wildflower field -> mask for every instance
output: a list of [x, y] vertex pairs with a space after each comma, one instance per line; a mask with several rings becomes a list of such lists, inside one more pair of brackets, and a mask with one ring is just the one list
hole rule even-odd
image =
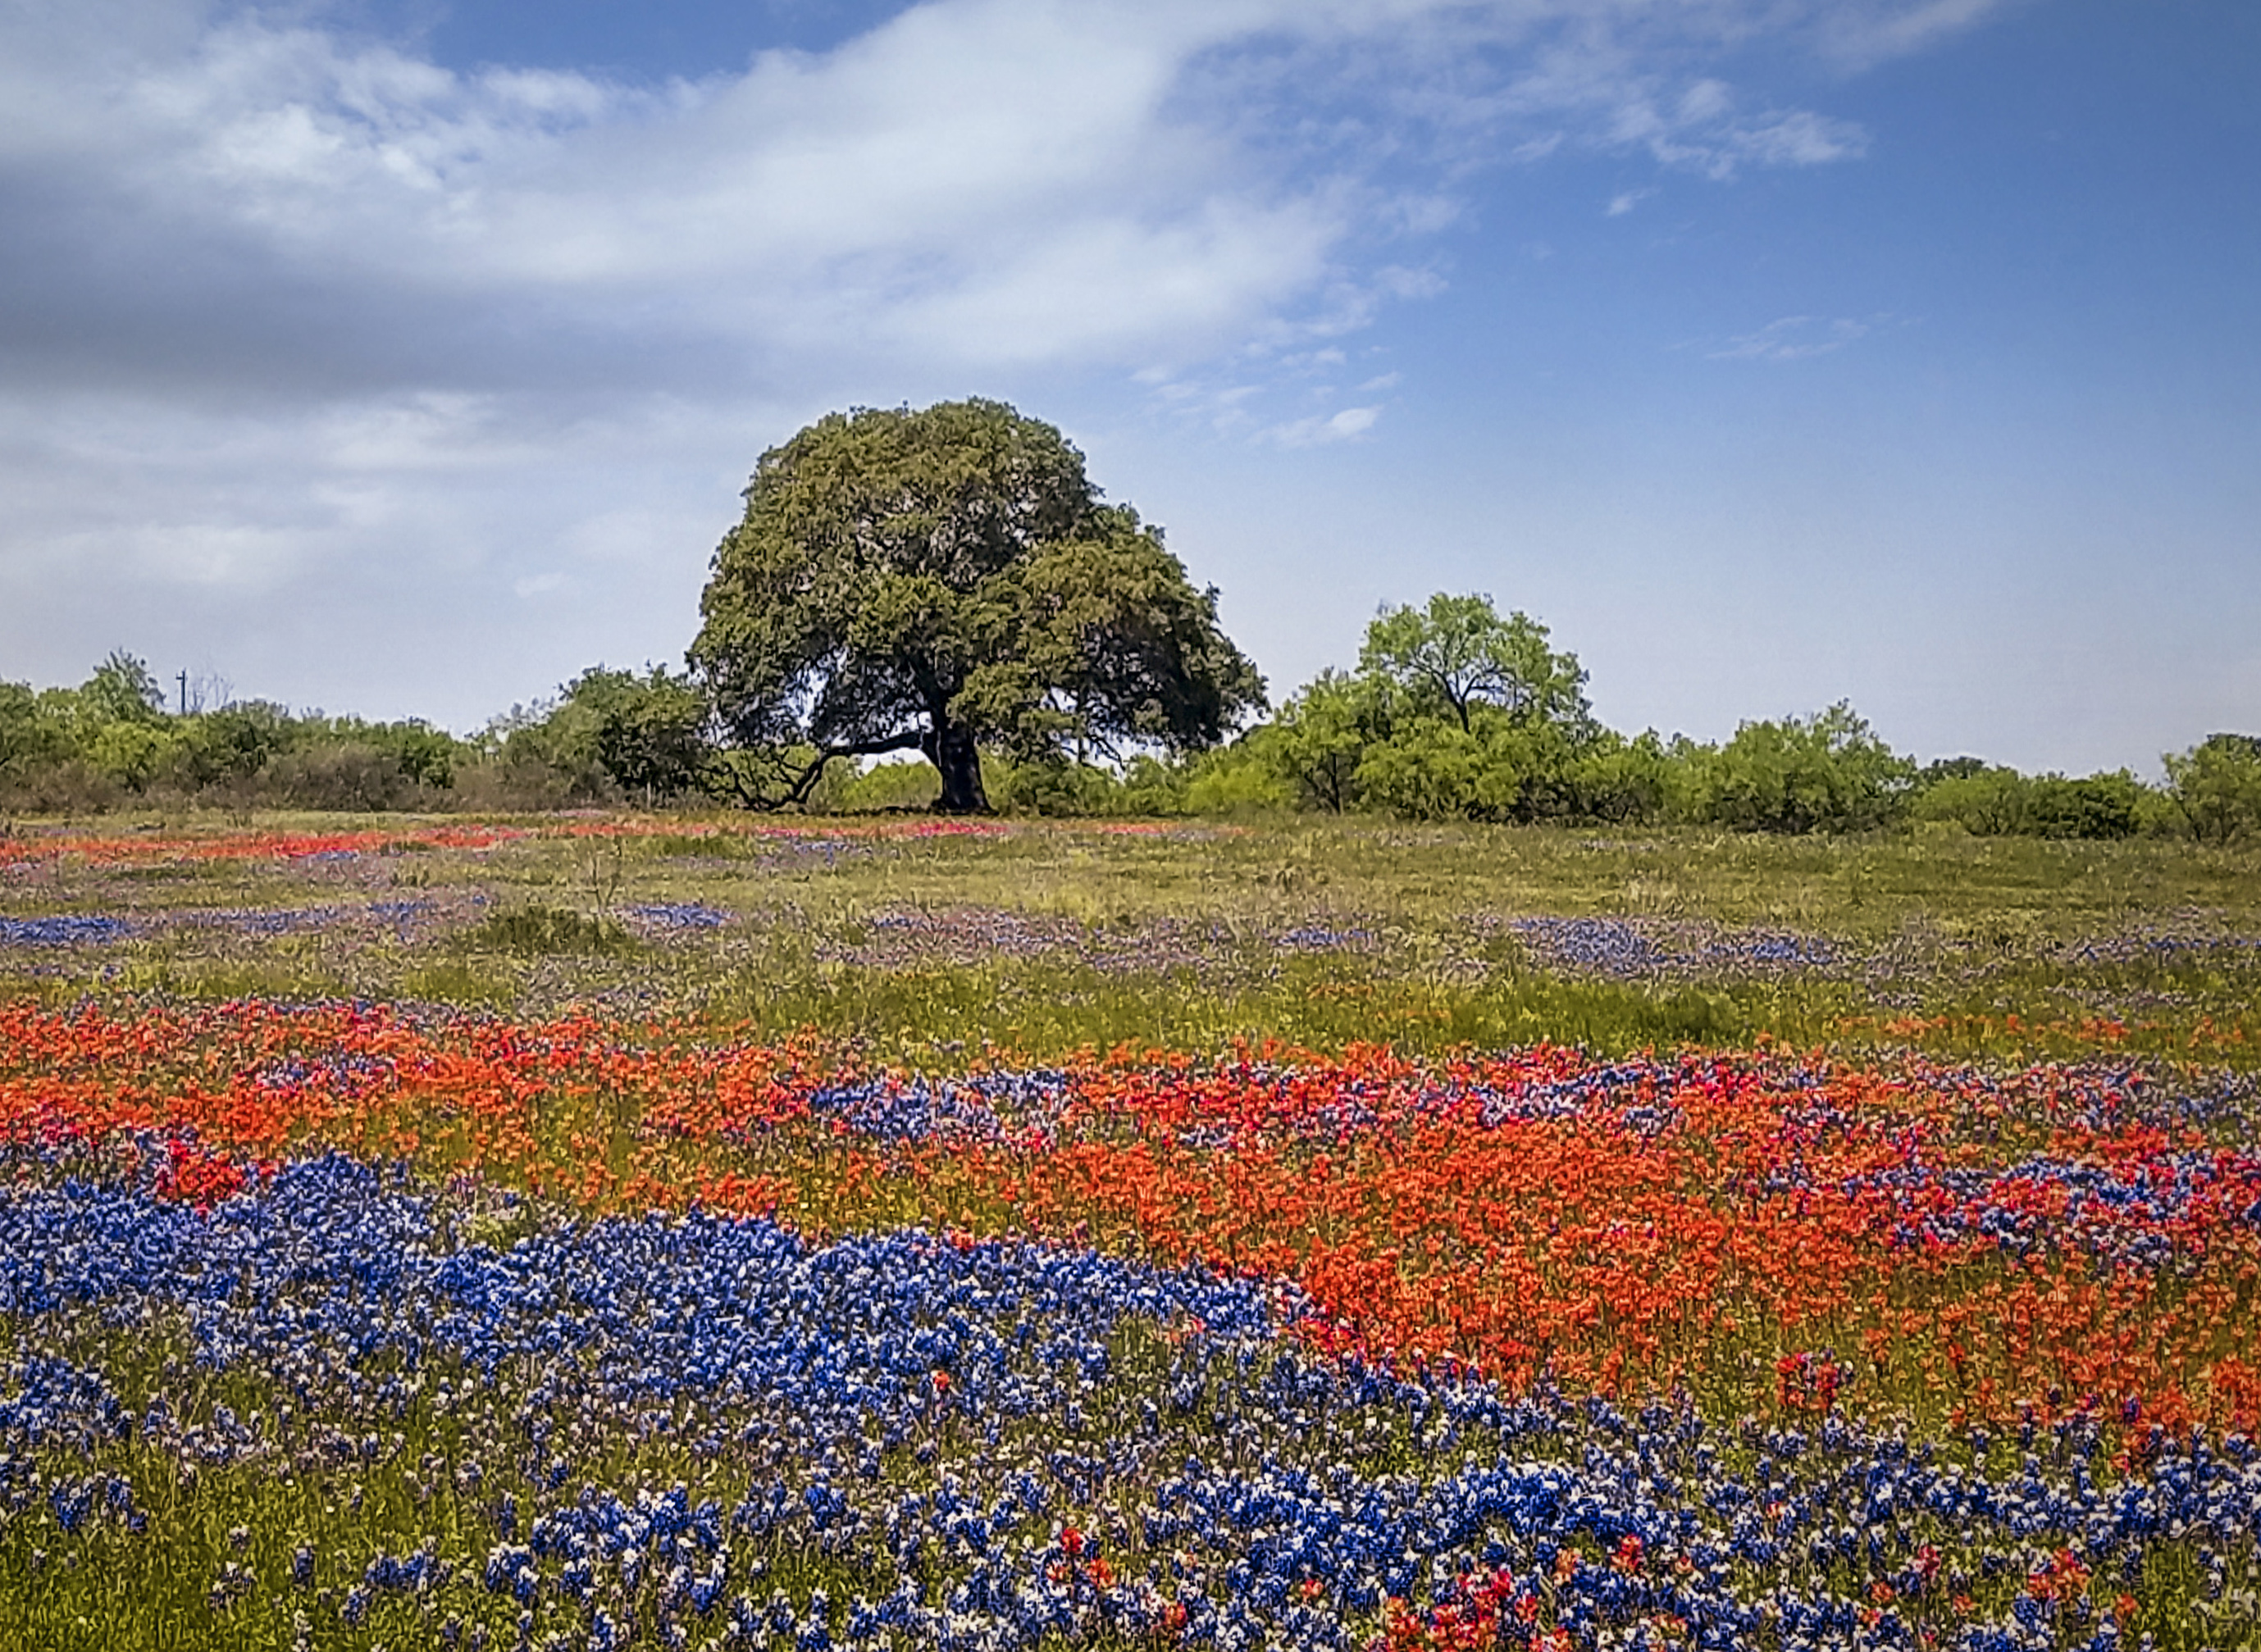
[[1750, 1648], [2234, 1648], [2261, 1642], [2261, 853], [2153, 840], [2071, 845], [1920, 835], [1834, 842], [1550, 831], [552, 816], [502, 820], [21, 825], [0, 839], [0, 1645], [50, 1647]]

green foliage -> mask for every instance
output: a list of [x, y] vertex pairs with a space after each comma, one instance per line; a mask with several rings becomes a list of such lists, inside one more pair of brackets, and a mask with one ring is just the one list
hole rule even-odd
[[394, 722], [371, 722], [355, 717], [314, 718], [303, 719], [292, 744], [299, 749], [327, 749], [332, 753], [364, 752], [376, 769], [406, 786], [443, 790], [452, 786], [456, 765], [469, 754], [467, 745], [418, 718]]
[[1518, 611], [1502, 619], [1489, 597], [1436, 594], [1423, 609], [1385, 607], [1369, 626], [1355, 674], [1325, 670], [1284, 704], [1263, 748], [1274, 773], [1303, 805], [1337, 812], [1373, 806], [1416, 819], [1525, 820], [1585, 814], [1598, 802], [1616, 814], [1652, 808], [1655, 785], [1641, 766], [1662, 762], [1661, 747], [1628, 757], [1628, 744], [1598, 727], [1583, 695], [1585, 675], [1574, 655], [1549, 648], [1547, 628]]
[[1037, 761], [1005, 766], [997, 783], [987, 785], [991, 797], [998, 807], [1016, 813], [1066, 818], [1104, 817], [1129, 812], [1127, 789], [1120, 776], [1100, 766], [1062, 760]]
[[1724, 747], [1691, 754], [1690, 806], [1696, 819], [1739, 830], [1791, 833], [1874, 830], [1896, 818], [1915, 777], [1913, 764], [1891, 752], [1848, 703], [1841, 702], [1810, 718], [1743, 723]]
[[1273, 749], [1281, 735], [1278, 726], [1255, 727], [1228, 745], [1191, 758], [1179, 767], [1175, 812], [1192, 816], [1240, 817], [1282, 812], [1296, 808], [1301, 800], [1296, 783], [1285, 777], [1283, 767]]
[[922, 759], [915, 762], [879, 762], [843, 783], [836, 803], [842, 812], [930, 810], [940, 797], [941, 778], [932, 765]]
[[1386, 698], [1374, 679], [1328, 668], [1281, 706], [1262, 751], [1282, 782], [1294, 788], [1302, 805], [1340, 814], [1365, 801], [1360, 775], [1369, 751], [1389, 737], [1389, 723]]
[[1985, 765], [1973, 759], [1956, 759], [1950, 764], [1933, 764], [1919, 776], [1908, 812], [1916, 820], [1953, 823], [1978, 836], [2024, 835], [2067, 840], [2129, 837], [2143, 828], [2148, 790], [2125, 769], [2074, 779], [2054, 774], [2030, 777], [2007, 767]]
[[24, 684], [0, 684], [0, 784], [13, 797], [51, 806], [75, 807], [115, 802], [120, 796], [189, 797], [215, 795], [233, 806], [262, 801], [312, 808], [365, 810], [405, 807], [451, 787], [457, 769], [474, 754], [467, 744], [416, 718], [391, 723], [291, 712], [269, 702], [238, 702], [178, 716], [164, 713], [157, 683], [141, 661], [115, 651], [80, 688], [34, 694]]
[[1936, 760], [1924, 766], [1916, 776], [1914, 789], [1919, 795], [1944, 781], [1964, 778], [1986, 774], [1992, 767], [1983, 759], [1971, 755], [1960, 755], [1951, 758]]
[[162, 719], [164, 702], [163, 691], [145, 662], [122, 649], [113, 650], [77, 692], [90, 718], [102, 723], [154, 724]]
[[739, 801], [759, 807], [800, 801], [832, 759], [917, 749], [940, 774], [940, 807], [955, 812], [986, 808], [977, 743], [993, 741], [1024, 761], [1116, 754], [1141, 743], [1178, 752], [1211, 745], [1261, 698], [1261, 678], [1217, 626], [1215, 592], [1195, 590], [1158, 534], [1127, 508], [1102, 506], [1078, 452], [1055, 429], [996, 402], [973, 401], [830, 415], [763, 455], [748, 490], [746, 516], [718, 547], [691, 657], [734, 744], [753, 753], [814, 749], [813, 765], [742, 763], [720, 773]]
[[68, 719], [58, 715], [53, 704], [22, 683], [0, 682], [0, 782], [19, 782], [41, 769], [67, 761], [74, 753]]
[[1449, 717], [1468, 732], [1480, 706], [1495, 706], [1518, 726], [1552, 724], [1584, 732], [1591, 724], [1590, 709], [1583, 692], [1587, 676], [1574, 655], [1548, 648], [1548, 628], [1518, 611], [1502, 619], [1489, 596], [1436, 593], [1423, 609], [1385, 606], [1369, 626], [1360, 658], [1359, 675], [1383, 690], [1394, 718]]
[[2142, 826], [2143, 786], [2125, 769], [2073, 779], [2051, 773], [2035, 781], [2035, 818], [2038, 836], [2064, 839], [2110, 839], [2134, 835]]
[[511, 806], [549, 807], [617, 800], [617, 793], [607, 775], [598, 748], [598, 718], [593, 709], [560, 696], [517, 705], [490, 722], [481, 740], [488, 755], [487, 773], [481, 777]]
[[2188, 752], [2164, 756], [2170, 783], [2170, 793], [2191, 833], [2204, 842], [2224, 843], [2261, 836], [2261, 737], [2236, 733], [2214, 733]]
[[2027, 778], [2013, 769], [1980, 765], [1974, 769], [1949, 769], [1934, 763], [1921, 775], [1909, 810], [1912, 818], [1920, 821], [1952, 823], [1977, 836], [1999, 836], [2026, 833], [2031, 823], [2030, 790]]
[[1471, 726], [1439, 716], [1417, 718], [1367, 749], [1355, 773], [1360, 796], [1405, 818], [1428, 820], [1461, 819], [1498, 822], [1514, 818], [1532, 757], [1524, 732], [1503, 716], [1478, 716]]
[[257, 701], [229, 704], [188, 719], [178, 762], [181, 777], [194, 788], [248, 783], [275, 757], [291, 749], [303, 734], [284, 706]]
[[1663, 819], [1671, 792], [1673, 758], [1653, 729], [1629, 740], [1613, 731], [1602, 730], [1577, 751], [1568, 772], [1574, 805], [1565, 813], [1618, 825], [1651, 822]]
[[181, 748], [180, 734], [158, 721], [111, 720], [95, 728], [86, 745], [86, 754], [98, 770], [133, 793], [144, 791]]
[[495, 951], [522, 956], [576, 955], [616, 953], [634, 948], [633, 938], [616, 924], [604, 918], [537, 905], [494, 912], [463, 937], [464, 945], [472, 951]]
[[707, 733], [711, 711], [696, 685], [653, 665], [642, 678], [626, 671], [593, 667], [565, 686], [558, 715], [571, 725], [567, 738], [578, 742], [622, 795], [652, 799], [678, 797], [701, 790], [714, 751]]

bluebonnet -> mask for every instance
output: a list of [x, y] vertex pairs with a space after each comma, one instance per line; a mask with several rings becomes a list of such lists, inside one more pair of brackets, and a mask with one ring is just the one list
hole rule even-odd
[[[2032, 1569], [2062, 1548], [2100, 1577], [2183, 1563], [2220, 1594], [2250, 1578], [2261, 1474], [2250, 1441], [2197, 1434], [2117, 1470], [2092, 1420], [1920, 1441], [1827, 1417], [1804, 1431], [1706, 1420], [1685, 1404], [1629, 1407], [1541, 1391], [1516, 1396], [1461, 1375], [1403, 1376], [1317, 1356], [1288, 1334], [1303, 1303], [1279, 1285], [1026, 1242], [955, 1243], [913, 1231], [815, 1243], [762, 1220], [543, 1217], [507, 1248], [461, 1241], [448, 1191], [335, 1155], [294, 1163], [205, 1216], [57, 1155], [22, 1150], [0, 1184], [0, 1306], [44, 1351], [0, 1358], [0, 1530], [61, 1553], [130, 1508], [135, 1465], [312, 1477], [338, 1498], [383, 1475], [431, 1492], [425, 1531], [374, 1553], [326, 1532], [288, 1551], [291, 1583], [338, 1579], [337, 1620], [393, 1639], [427, 1599], [574, 1648], [722, 1638], [759, 1647], [1007, 1647], [1159, 1634], [1197, 1646], [1363, 1648], [1394, 1600], [1437, 1604], [1504, 1567], [1585, 1652], [1669, 1617], [1696, 1646], [1914, 1646], [1908, 1613], [1950, 1587], [1992, 1592], [1955, 1647], [2021, 1647], [2072, 1627], [2064, 1601], [2029, 1605]], [[228, 1377], [230, 1405], [199, 1389], [130, 1410], [118, 1397], [140, 1338], [160, 1323], [183, 1327], [191, 1367]], [[418, 1455], [443, 1419], [470, 1463]], [[138, 1541], [187, 1541], [161, 1519]], [[1920, 1556], [1927, 1544], [1947, 1555], [1934, 1581]]]
[[1570, 971], [1628, 979], [1702, 973], [1774, 974], [1828, 968], [1841, 961], [1837, 948], [1823, 938], [1783, 931], [1756, 930], [1723, 932], [1705, 924], [1601, 916], [1575, 917], [1528, 917], [1511, 920], [1505, 926], [1525, 944], [1540, 962]]
[[67, 914], [29, 918], [0, 917], [0, 946], [61, 946], [104, 943], [129, 938], [137, 933], [135, 926], [126, 920], [101, 914]]
[[732, 917], [729, 912], [700, 903], [655, 903], [633, 905], [627, 909], [628, 914], [647, 926], [663, 930], [709, 930], [721, 926]]

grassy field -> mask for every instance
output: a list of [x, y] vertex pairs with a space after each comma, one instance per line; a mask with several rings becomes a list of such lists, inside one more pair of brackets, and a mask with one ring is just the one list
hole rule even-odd
[[[0, 948], [0, 991], [54, 1004], [88, 996], [370, 998], [541, 1015], [574, 1003], [689, 1014], [775, 1038], [805, 1026], [852, 1033], [885, 1055], [920, 1062], [988, 1042], [1035, 1060], [1131, 1041], [1201, 1052], [1267, 1037], [1323, 1051], [1375, 1040], [1421, 1050], [1568, 1041], [1604, 1051], [1771, 1036], [1804, 1045], [1911, 1041], [1947, 1055], [2062, 1054], [2108, 1041], [2133, 1052], [2250, 1062], [2261, 969], [2261, 853], [2164, 841], [2071, 844], [1935, 834], [1841, 840], [1479, 828], [1414, 830], [1368, 821], [1138, 830], [1017, 821], [989, 833], [925, 836], [855, 819], [773, 834], [714, 822], [628, 822], [625, 835], [574, 837], [549, 826], [480, 848], [434, 847], [403, 834], [368, 853], [278, 859], [132, 854], [133, 841], [193, 840], [197, 822], [137, 822], [115, 861], [62, 852], [22, 861], [0, 886], [0, 914], [123, 919], [133, 930], [101, 946]], [[277, 834], [387, 826], [327, 819], [261, 822]], [[697, 907], [712, 928], [668, 923], [670, 906]]]
[[1224, 825], [591, 817], [18, 822], [0, 845], [0, 1645], [128, 1647], [1458, 1648], [1595, 1652], [1676, 1647], [2226, 1648], [2260, 1635], [2261, 1426], [2261, 854], [2158, 841], [2070, 845], [1924, 834], [1834, 840], [1396, 826], [1372, 819]]

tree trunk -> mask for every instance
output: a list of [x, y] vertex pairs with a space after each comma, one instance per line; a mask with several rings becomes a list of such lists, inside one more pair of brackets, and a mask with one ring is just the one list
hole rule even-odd
[[930, 712], [930, 727], [922, 743], [924, 753], [941, 777], [941, 794], [937, 805], [940, 812], [957, 814], [987, 813], [991, 810], [982, 783], [977, 749], [970, 731], [951, 722], [943, 712]]

